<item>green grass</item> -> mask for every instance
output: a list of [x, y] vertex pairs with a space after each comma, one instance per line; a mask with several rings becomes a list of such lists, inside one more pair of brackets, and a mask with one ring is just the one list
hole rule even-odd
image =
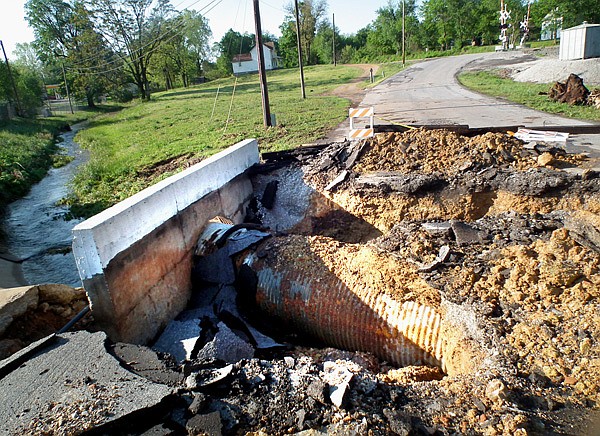
[[[92, 121], [89, 128], [79, 133], [76, 140], [91, 152], [90, 160], [75, 177], [72, 196], [66, 200], [74, 214], [88, 216], [104, 209], [173, 173], [172, 169], [165, 171], [150, 171], [156, 165], [177, 158], [188, 160], [206, 157], [247, 138], [257, 138], [262, 152], [289, 149], [321, 138], [347, 117], [348, 100], [327, 95], [328, 92], [358, 76], [361, 69], [345, 66], [317, 66], [305, 68], [306, 100], [301, 99], [298, 70], [281, 70], [268, 73], [268, 83], [271, 111], [276, 116], [277, 126], [265, 130], [263, 125], [260, 89], [257, 74], [239, 77], [232, 100], [235, 78], [222, 79], [199, 86], [154, 94], [150, 102], [133, 104], [118, 113], [101, 116]], [[229, 106], [232, 112], [228, 121]]]
[[596, 121], [600, 120], [600, 111], [594, 107], [588, 106], [571, 106], [567, 104], [550, 101], [547, 95], [553, 84], [539, 84], [524, 82], [516, 82], [510, 79], [501, 77], [499, 72], [491, 71], [484, 71], [482, 72], [467, 72], [459, 75], [459, 79], [460, 83], [469, 88], [484, 94], [496, 97], [500, 97], [513, 102], [518, 103], [537, 110], [572, 118]]

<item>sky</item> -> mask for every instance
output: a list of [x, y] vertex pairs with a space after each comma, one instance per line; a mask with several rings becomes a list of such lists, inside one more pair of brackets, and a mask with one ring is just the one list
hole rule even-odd
[[[231, 28], [241, 33], [254, 33], [253, 4], [252, 0], [171, 0], [172, 4], [179, 10], [186, 8], [198, 10], [208, 19], [213, 33], [213, 42], [219, 41], [226, 31]], [[336, 26], [342, 34], [352, 34], [372, 22], [376, 16], [376, 10], [388, 4], [388, 0], [328, 0], [329, 7], [327, 14], [330, 21], [334, 13]], [[24, 5], [27, 0], [2, 0], [3, 7], [0, 16], [0, 38], [3, 42], [9, 59], [14, 59], [12, 53], [17, 43], [30, 42], [35, 38], [25, 19]], [[279, 26], [283, 21], [286, 14], [284, 8], [292, 0], [260, 0], [260, 9], [263, 34], [267, 32], [280, 37]]]

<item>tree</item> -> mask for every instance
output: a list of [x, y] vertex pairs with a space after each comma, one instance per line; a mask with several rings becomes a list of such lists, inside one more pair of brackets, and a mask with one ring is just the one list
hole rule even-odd
[[443, 51], [455, 46], [459, 48], [470, 43], [475, 36], [478, 21], [480, 17], [478, 15], [478, 6], [481, 1], [471, 0], [426, 0], [422, 5], [423, 25], [428, 33], [434, 38], [429, 38], [429, 42], [435, 42]]
[[33, 70], [41, 71], [43, 67], [41, 62], [37, 54], [35, 49], [32, 44], [28, 43], [17, 43], [15, 49], [13, 53], [15, 56], [15, 63], [29, 68]]
[[278, 53], [281, 58], [285, 68], [291, 68], [298, 67], [298, 61], [297, 38], [295, 23], [290, 17], [288, 17], [280, 26], [281, 36], [279, 39], [279, 49]]
[[402, 9], [404, 6], [405, 24], [405, 42], [407, 47], [412, 40], [419, 22], [416, 17], [416, 8], [414, 0], [409, 0], [404, 2], [400, 1], [395, 2], [391, 1], [384, 7], [377, 10], [377, 17], [370, 27], [370, 31], [367, 36], [367, 45], [370, 52], [375, 55], [387, 55], [394, 54], [399, 55], [402, 51], [402, 36], [403, 26], [402, 19], [403, 13]]
[[72, 44], [66, 56], [69, 76], [72, 80], [71, 88], [78, 97], [85, 97], [88, 107], [95, 107], [95, 102], [98, 97], [114, 86], [120, 83], [122, 63], [107, 46], [103, 38], [95, 29], [89, 11], [80, 2], [74, 4], [72, 21], [77, 29], [77, 34], [73, 39]]
[[[306, 0], [298, 3], [299, 12], [300, 39], [306, 63], [311, 64], [317, 60], [313, 58], [312, 45], [316, 34], [317, 28], [326, 12], [327, 12], [328, 5], [326, 0]], [[289, 4], [285, 7], [288, 14], [286, 21], [291, 22], [295, 24], [295, 4]]]
[[151, 91], [148, 76], [148, 69], [153, 56], [161, 45], [177, 34], [177, 29], [172, 26], [169, 19], [175, 11], [167, 0], [89, 0], [95, 28], [111, 46], [113, 52], [118, 54], [126, 69], [133, 79], [143, 100], [149, 100]]
[[557, 17], [555, 18], [562, 18], [562, 28], [564, 29], [582, 24], [583, 20], [592, 23], [600, 23], [600, 2], [596, 0], [538, 0], [532, 3], [531, 8], [531, 21], [535, 28], [540, 29], [544, 19], [549, 13]]
[[[95, 99], [108, 88], [110, 84], [116, 83], [115, 76], [120, 68], [120, 64], [114, 62], [113, 54], [107, 47], [104, 40], [95, 30], [90, 14], [82, 1], [75, 1], [71, 3], [60, 0], [29, 0], [26, 6], [26, 18], [33, 29], [36, 37], [33, 45], [39, 57], [47, 68], [51, 69], [58, 64], [67, 69], [71, 88], [75, 93], [87, 99], [88, 106], [93, 107]], [[63, 81], [62, 74], [58, 74], [59, 82]]]
[[[31, 69], [27, 66], [19, 63], [13, 63], [10, 68], [18, 93], [21, 109], [27, 114], [34, 114], [41, 105], [43, 92], [43, 84], [37, 71]], [[5, 63], [1, 61], [0, 66], [0, 101], [15, 102], [14, 91], [12, 87], [12, 82], [9, 76], [8, 69]]]
[[331, 23], [327, 20], [323, 20], [318, 26], [316, 34], [313, 43], [313, 55], [316, 63], [323, 64], [328, 64], [333, 63], [333, 39], [334, 31]]
[[56, 52], [65, 54], [71, 49], [73, 41], [78, 36], [78, 30], [73, 20], [73, 16], [74, 10], [71, 4], [61, 0], [28, 0], [25, 5], [26, 19], [34, 31], [35, 38], [34, 45], [39, 55], [40, 59], [44, 62], [55, 57]]
[[249, 53], [254, 44], [255, 38], [253, 34], [244, 33], [243, 35], [238, 32], [229, 29], [218, 43], [217, 43], [215, 48], [219, 55], [217, 59], [217, 67], [222, 75], [227, 75], [232, 74], [232, 60], [235, 55]]
[[181, 16], [181, 20], [183, 25], [183, 33], [185, 46], [188, 50], [193, 59], [196, 68], [195, 73], [196, 76], [201, 76], [203, 71], [203, 65], [211, 54], [209, 43], [212, 33], [207, 21], [199, 12], [186, 10]]

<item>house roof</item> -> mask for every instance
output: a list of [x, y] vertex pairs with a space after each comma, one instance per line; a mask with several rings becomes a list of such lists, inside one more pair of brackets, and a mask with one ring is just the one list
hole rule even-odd
[[252, 61], [252, 57], [250, 53], [245, 53], [247, 54], [242, 54], [236, 55], [234, 56], [232, 62], [241, 62]]
[[[253, 59], [251, 53], [246, 53], [242, 54], [234, 55], [234, 56], [232, 60], [233, 63], [239, 62], [243, 62], [252, 61]], [[275, 50], [275, 46], [274, 42], [267, 42], [262, 44], [271, 50]], [[256, 47], [256, 46], [252, 48], [253, 51]]]

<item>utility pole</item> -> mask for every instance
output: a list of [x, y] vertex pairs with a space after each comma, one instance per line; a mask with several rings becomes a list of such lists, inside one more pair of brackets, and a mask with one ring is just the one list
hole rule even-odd
[[403, 68], [405, 65], [406, 58], [405, 55], [405, 0], [403, 0], [402, 5], [402, 62]]
[[254, 7], [257, 54], [258, 58], [258, 65], [262, 100], [263, 116], [263, 120], [265, 128], [272, 126], [267, 84], [265, 68], [264, 53], [263, 49], [262, 34], [261, 22], [259, 4], [259, 0], [253, 0]]
[[301, 85], [301, 94], [303, 99], [306, 99], [305, 83], [304, 79], [303, 62], [302, 50], [301, 43], [300, 30], [299, 11], [298, 0], [295, 0], [296, 29], [297, 33], [297, 40], [298, 56], [300, 73]]
[[334, 66], [337, 66], [336, 51], [336, 39], [335, 20], [335, 14], [331, 14], [333, 15], [333, 62]]
[[22, 116], [23, 115], [17, 88], [10, 67], [4, 46], [2, 41], [0, 39], [0, 46], [1, 46], [8, 72], [12, 85], [15, 96], [17, 107], [16, 107], [18, 116]]

